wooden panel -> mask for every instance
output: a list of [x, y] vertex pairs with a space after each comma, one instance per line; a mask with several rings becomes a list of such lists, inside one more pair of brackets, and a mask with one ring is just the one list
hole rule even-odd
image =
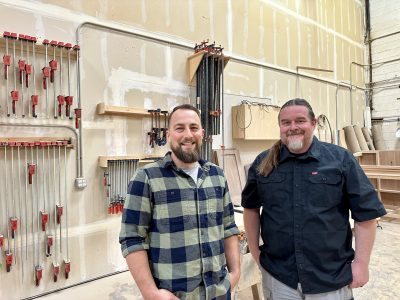
[[400, 207], [400, 197], [399, 193], [394, 193], [381, 191], [381, 201], [386, 205]]
[[400, 194], [400, 180], [380, 179], [380, 188], [383, 190], [391, 190], [398, 191]]
[[241, 163], [240, 156], [238, 150], [234, 149], [226, 149], [224, 150], [215, 150], [214, 152], [213, 159], [214, 163], [220, 166], [224, 170], [225, 176], [229, 186], [230, 194], [232, 199], [232, 203], [236, 206], [241, 206], [241, 193], [244, 187], [246, 182], [244, 169]]
[[358, 159], [360, 164], [363, 165], [378, 165], [379, 163], [378, 158], [379, 160], [379, 156], [378, 152], [380, 151], [376, 151], [370, 150], [372, 151], [365, 151], [361, 152], [362, 154]]
[[257, 140], [280, 140], [280, 133], [278, 123], [278, 116], [280, 109], [279, 107], [263, 105], [253, 105], [244, 104], [232, 107], [232, 136], [234, 139]]
[[400, 166], [400, 150], [381, 150], [383, 151], [379, 151], [379, 164], [382, 165], [387, 165]]

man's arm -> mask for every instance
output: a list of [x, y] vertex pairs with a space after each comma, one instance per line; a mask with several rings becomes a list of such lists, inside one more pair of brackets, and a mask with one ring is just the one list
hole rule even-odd
[[251, 209], [245, 208], [243, 216], [245, 231], [250, 252], [259, 266], [261, 261], [259, 260], [260, 252], [259, 247], [260, 225], [260, 208], [255, 209]]
[[372, 250], [375, 238], [377, 224], [375, 219], [367, 221], [359, 222], [355, 222], [355, 257], [352, 263], [352, 268], [353, 280], [351, 284], [350, 283], [350, 288], [357, 288], [362, 286], [368, 282], [369, 278], [369, 263]]
[[240, 251], [239, 240], [236, 234], [231, 236], [224, 239], [225, 256], [227, 264], [227, 267], [230, 274], [231, 291], [232, 291], [238, 282], [240, 278]]
[[152, 275], [150, 269], [149, 265], [148, 256], [146, 250], [140, 250], [131, 253], [126, 256], [126, 261], [128, 265], [130, 271], [144, 299], [156, 299], [175, 300], [180, 299], [170, 292], [164, 289], [158, 289], [155, 283]]

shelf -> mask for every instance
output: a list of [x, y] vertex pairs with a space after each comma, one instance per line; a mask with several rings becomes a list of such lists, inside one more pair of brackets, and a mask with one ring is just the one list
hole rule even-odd
[[[3, 143], [5, 142], [8, 143], [12, 142], [27, 143], [39, 143], [44, 142], [49, 143], [62, 142], [67, 141], [67, 148], [71, 148], [74, 149], [75, 147], [75, 139], [68, 137], [1, 137], [0, 140], [0, 147], [4, 147]], [[52, 145], [48, 145], [50, 146], [54, 146], [54, 144]], [[25, 145], [21, 145], [22, 148]]]
[[385, 166], [365, 165], [361, 165], [368, 178], [372, 178], [387, 179], [396, 180], [400, 180], [400, 166]]
[[150, 154], [136, 154], [138, 155], [124, 156], [99, 156], [98, 161], [98, 165], [103, 168], [107, 168], [108, 165], [108, 161], [123, 160], [138, 160], [140, 164], [147, 163], [151, 162], [157, 159], [164, 157], [164, 155]]
[[[44, 41], [38, 39], [36, 43], [35, 49], [36, 59], [38, 55], [45, 56], [45, 47], [42, 42]], [[21, 40], [17, 39], [15, 40], [16, 60], [20, 59], [19, 58], [21, 46]], [[6, 46], [6, 42], [2, 32], [1, 34], [0, 41], [0, 48], [3, 53], [5, 53]], [[13, 49], [13, 39], [8, 39], [8, 52], [12, 57]], [[76, 57], [76, 51], [71, 47], [70, 53], [70, 57], [71, 61], [75, 61]], [[23, 54], [25, 59], [27, 52], [27, 41], [23, 39]], [[49, 44], [47, 50], [48, 48], [49, 61], [53, 56], [53, 47]], [[30, 59], [32, 59], [32, 53], [33, 47], [32, 42], [28, 42], [29, 47]], [[63, 51], [63, 58], [67, 59], [68, 55], [68, 50], [64, 46]], [[60, 47], [56, 46], [56, 59], [58, 60], [60, 57]], [[72, 47], [75, 46], [71, 42]]]
[[[97, 114], [102, 115], [109, 115], [122, 116], [133, 117], [137, 116], [142, 117], [151, 117], [151, 113], [146, 109], [140, 108], [136, 108], [124, 106], [115, 106], [107, 105], [103, 103], [98, 103], [96, 108]], [[164, 117], [164, 114], [160, 114], [160, 117]]]
[[400, 194], [400, 190], [396, 190], [384, 189], [381, 188], [380, 191], [381, 193], [396, 194]]
[[[188, 84], [191, 85], [195, 85], [194, 80], [195, 75], [198, 68], [202, 60], [204, 55], [210, 53], [206, 51], [200, 51], [193, 54], [188, 57]], [[222, 55], [224, 62], [224, 69], [227, 64], [230, 58], [230, 57]], [[214, 56], [215, 57], [221, 57], [221, 55], [209, 54]]]

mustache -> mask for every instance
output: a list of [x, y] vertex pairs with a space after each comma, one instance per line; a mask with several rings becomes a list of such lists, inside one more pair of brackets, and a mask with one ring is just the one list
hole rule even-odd
[[193, 143], [197, 143], [195, 139], [193, 138], [186, 138], [182, 140], [181, 143], [185, 143], [189, 142]]
[[295, 130], [293, 131], [288, 131], [286, 135], [289, 136], [300, 135], [304, 135], [305, 133], [305, 131], [303, 130]]

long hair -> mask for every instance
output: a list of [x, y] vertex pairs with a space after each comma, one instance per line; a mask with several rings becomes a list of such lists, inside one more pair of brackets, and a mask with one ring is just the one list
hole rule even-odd
[[[260, 164], [257, 168], [258, 173], [263, 176], [267, 176], [272, 170], [278, 166], [279, 160], [279, 155], [283, 144], [280, 138], [272, 147], [271, 147], [266, 157], [262, 160]], [[285, 107], [294, 106], [303, 106], [307, 108], [310, 119], [315, 119], [315, 115], [311, 106], [305, 99], [296, 98], [286, 102], [281, 108], [278, 117], [278, 123], [280, 119], [280, 113]]]

